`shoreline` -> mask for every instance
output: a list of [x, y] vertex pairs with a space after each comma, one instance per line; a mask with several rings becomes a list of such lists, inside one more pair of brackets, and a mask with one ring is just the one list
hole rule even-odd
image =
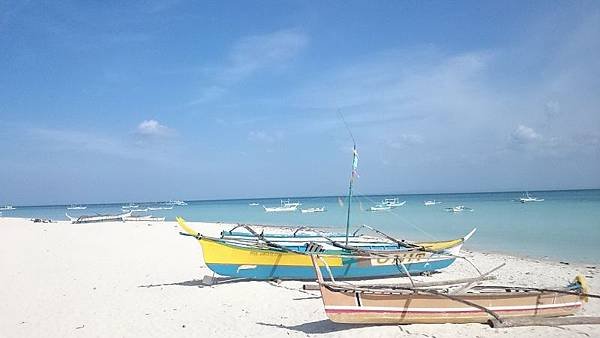
[[[467, 249], [462, 249], [464, 252], [465, 250], [484, 254], [494, 254], [502, 256], [507, 256], [537, 261], [554, 262], [566, 265], [593, 266], [600, 266], [600, 261], [582, 261], [570, 259], [563, 259], [546, 255], [544, 256], [540, 256], [495, 250], [485, 250], [469, 249], [469, 243], [467, 240]], [[199, 221], [186, 219], [188, 223], [209, 224], [221, 227], [230, 226], [231, 228], [238, 224], [246, 224], [251, 226], [268, 228], [276, 230], [294, 230], [298, 227], [304, 226], [306, 225], [296, 225], [288, 224], [284, 225], [270, 224], [263, 224], [245, 223], [241, 222], [237, 223], [200, 220]], [[15, 217], [0, 216], [0, 220], [4, 219], [7, 220], [14, 220], [31, 222], [33, 218]], [[52, 220], [52, 223], [36, 223], [39, 224], [53, 224], [66, 223], [71, 224], [71, 222], [67, 220]], [[336, 230], [339, 226], [330, 225], [328, 226], [317, 226], [318, 229]], [[164, 220], [165, 223], [177, 223], [173, 220]], [[119, 223], [132, 223], [132, 221], [127, 222], [116, 222]], [[104, 223], [96, 223], [98, 226]], [[477, 237], [477, 232], [473, 235]], [[223, 228], [223, 230], [228, 230], [227, 228]], [[144, 224], [148, 222], [140, 222]], [[218, 236], [218, 234], [213, 235]]]
[[[528, 327], [505, 329], [494, 329], [482, 324], [428, 324], [363, 326], [338, 324], [329, 321], [325, 315], [319, 292], [302, 290], [303, 281], [270, 282], [256, 281], [229, 282], [208, 286], [202, 284], [203, 277], [213, 275], [203, 262], [201, 249], [195, 239], [178, 235], [180, 230], [176, 222], [118, 222], [75, 224], [65, 221], [54, 223], [36, 223], [20, 218], [0, 218], [0, 228], [3, 232], [0, 245], [0, 337], [33, 337], [130, 336], [151, 337], [178, 336], [186, 337], [217, 336], [305, 337], [310, 336], [343, 337], [407, 336], [453, 337], [462, 336], [510, 337], [571, 336], [578, 333], [590, 336], [598, 336], [598, 326], [580, 325], [562, 328], [542, 327]], [[495, 284], [522, 285], [537, 287], [564, 286], [578, 274], [586, 274], [592, 293], [600, 291], [600, 269], [578, 264], [563, 265], [559, 263], [498, 254], [470, 251], [467, 244], [464, 253], [483, 273], [503, 263], [508, 263], [496, 273]], [[470, 265], [462, 260], [431, 276], [414, 276], [414, 280], [431, 281], [470, 277], [476, 273]], [[225, 224], [188, 222], [192, 227], [209, 235], [218, 234]], [[600, 301], [591, 299], [577, 315], [600, 316]], [[407, 277], [382, 279], [386, 283], [407, 282]]]

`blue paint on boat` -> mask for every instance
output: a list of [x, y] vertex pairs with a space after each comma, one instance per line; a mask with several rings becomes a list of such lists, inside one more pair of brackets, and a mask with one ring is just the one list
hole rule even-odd
[[[258, 265], [254, 266], [234, 264], [206, 264], [212, 271], [222, 276], [241, 278], [246, 278], [259, 280], [282, 279], [305, 280], [312, 280], [316, 278], [315, 271], [312, 266], [288, 266], [280, 265], [276, 266], [268, 265]], [[367, 266], [362, 266], [358, 263], [350, 263], [335, 267], [330, 267], [335, 279], [374, 278], [393, 276], [401, 276], [405, 274], [395, 265]], [[407, 263], [405, 265], [410, 274], [416, 275], [423, 272], [440, 270], [446, 268], [454, 262], [455, 258], [449, 258], [425, 262]], [[322, 267], [323, 276], [329, 276], [327, 270]]]

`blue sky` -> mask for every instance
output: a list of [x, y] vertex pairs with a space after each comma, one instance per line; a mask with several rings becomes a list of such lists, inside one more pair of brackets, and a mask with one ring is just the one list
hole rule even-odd
[[401, 2], [315, 1], [201, 2], [171, 1], [113, 2], [0, 1], [0, 203], [31, 204], [143, 200], [239, 198], [261, 196], [333, 195], [345, 193], [351, 162], [351, 141], [336, 112], [342, 111], [356, 138], [360, 153], [358, 193], [410, 193], [587, 188], [600, 188], [600, 3], [596, 1]]

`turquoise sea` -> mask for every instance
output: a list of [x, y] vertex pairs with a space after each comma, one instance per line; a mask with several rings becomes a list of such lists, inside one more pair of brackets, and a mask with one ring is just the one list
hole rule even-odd
[[[361, 224], [367, 224], [398, 237], [413, 240], [447, 239], [462, 236], [477, 226], [477, 231], [468, 243], [467, 248], [480, 251], [498, 252], [580, 262], [600, 262], [600, 190], [571, 190], [567, 191], [533, 191], [529, 193], [546, 201], [522, 204], [516, 201], [522, 192], [498, 192], [486, 193], [383, 195], [359, 196], [353, 198], [351, 218], [352, 229]], [[171, 210], [160, 210], [143, 213], [158, 216], [164, 216], [173, 221], [176, 215], [194, 221], [214, 221], [280, 225], [308, 225], [316, 227], [333, 227], [343, 230], [346, 222], [346, 198], [330, 197], [289, 197], [302, 203], [301, 208], [316, 207], [325, 207], [327, 211], [323, 213], [303, 213], [299, 212], [266, 213], [261, 205], [278, 206], [281, 198], [207, 201], [187, 201], [188, 206], [176, 206]], [[66, 210], [66, 206], [16, 206], [16, 210], [2, 211], [2, 217], [48, 218], [56, 220], [66, 220], [65, 211], [74, 216], [101, 213], [120, 213], [123, 203], [88, 205], [87, 210]], [[388, 211], [372, 212], [366, 210], [386, 197], [398, 197], [407, 201], [405, 205]], [[446, 212], [444, 208], [463, 205], [474, 210], [457, 213]], [[443, 202], [433, 206], [423, 206], [425, 200], [435, 200]], [[158, 205], [151, 202], [139, 202], [140, 208]], [[257, 202], [260, 206], [249, 206], [250, 202]]]

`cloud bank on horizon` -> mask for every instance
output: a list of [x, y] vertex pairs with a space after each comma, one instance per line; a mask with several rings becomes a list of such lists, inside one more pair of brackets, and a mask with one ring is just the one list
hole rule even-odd
[[6, 4], [0, 21], [0, 69], [0, 141], [6, 151], [0, 162], [0, 203], [60, 203], [181, 198], [188, 199], [339, 194], [344, 193], [352, 146], [337, 112], [342, 112], [357, 140], [361, 157], [361, 178], [356, 186], [359, 193], [480, 191], [591, 188], [600, 188], [600, 52], [600, 5], [594, 2], [543, 4], [488, 4], [478, 9], [465, 3], [434, 6], [427, 4], [389, 4], [366, 8], [356, 4], [339, 11], [335, 3], [290, 5], [266, 4], [259, 8], [227, 4], [206, 5], [177, 1], [100, 7], [90, 4]]

